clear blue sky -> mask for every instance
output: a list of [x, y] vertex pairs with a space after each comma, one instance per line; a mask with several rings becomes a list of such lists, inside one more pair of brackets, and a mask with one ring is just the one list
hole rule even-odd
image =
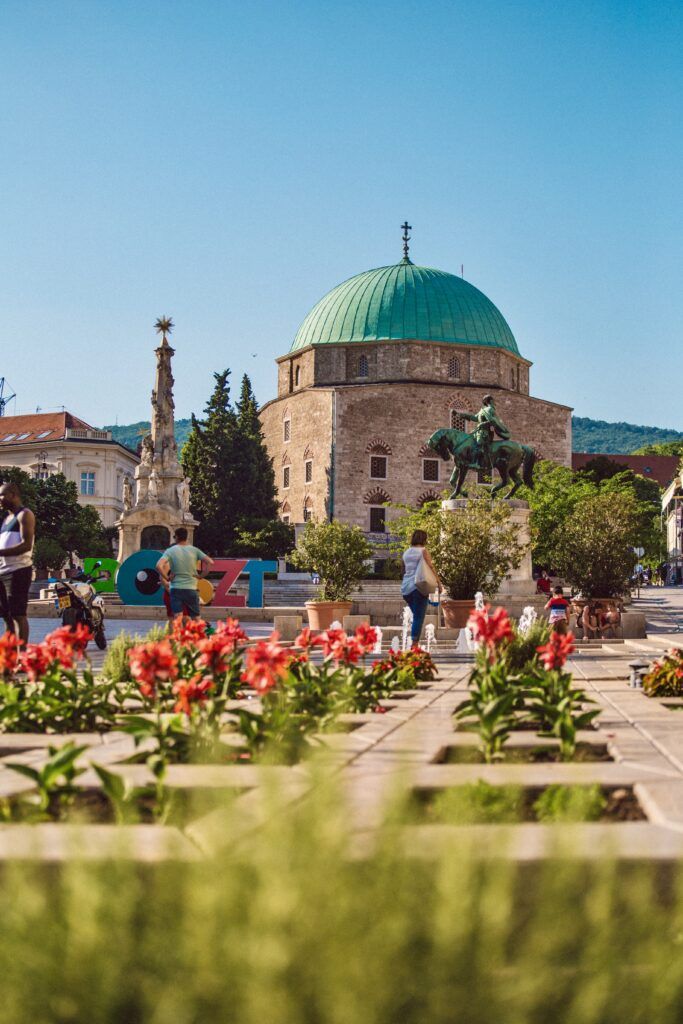
[[165, 312], [175, 317], [177, 414], [202, 410], [216, 370], [231, 366], [235, 383], [247, 370], [261, 402], [275, 395], [274, 357], [287, 351], [301, 319], [326, 291], [353, 273], [399, 260], [401, 222], [407, 217], [414, 229], [411, 255], [416, 263], [464, 273], [498, 305], [510, 324], [523, 354], [533, 360], [532, 393], [574, 406], [577, 414], [682, 428], [683, 328], [681, 168], [683, 161], [683, 6], [656, 0], [601, 2], [356, 2], [157, 0], [0, 0], [0, 369], [18, 392], [17, 412], [64, 405], [95, 424], [148, 418], [153, 369], [154, 319]]

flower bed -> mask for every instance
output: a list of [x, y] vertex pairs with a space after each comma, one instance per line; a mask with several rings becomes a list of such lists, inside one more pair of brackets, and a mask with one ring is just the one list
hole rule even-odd
[[552, 633], [545, 644], [538, 645], [532, 657], [520, 664], [519, 653], [520, 642], [504, 608], [491, 612], [488, 606], [484, 610], [473, 612], [468, 624], [479, 644], [474, 669], [469, 680], [469, 696], [456, 709], [455, 718], [463, 728], [477, 732], [482, 758], [487, 764], [503, 760], [505, 747], [514, 729], [533, 729], [539, 736], [557, 740], [560, 760], [571, 760], [575, 757], [578, 731], [591, 727], [600, 710], [586, 708], [592, 701], [583, 690], [574, 686], [571, 674], [562, 670], [574, 647], [573, 634]]

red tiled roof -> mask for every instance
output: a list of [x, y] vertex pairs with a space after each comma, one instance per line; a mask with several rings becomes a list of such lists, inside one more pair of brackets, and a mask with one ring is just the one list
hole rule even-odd
[[65, 439], [67, 429], [76, 429], [93, 430], [91, 426], [79, 418], [67, 412], [59, 412], [0, 417], [0, 446], [7, 444], [43, 442]]
[[657, 455], [632, 455], [612, 453], [608, 454], [598, 453], [573, 453], [572, 455], [572, 469], [577, 470], [583, 468], [588, 462], [595, 458], [604, 457], [611, 461], [625, 466], [635, 473], [656, 481], [661, 486], [666, 488], [676, 474], [679, 461], [679, 456]]

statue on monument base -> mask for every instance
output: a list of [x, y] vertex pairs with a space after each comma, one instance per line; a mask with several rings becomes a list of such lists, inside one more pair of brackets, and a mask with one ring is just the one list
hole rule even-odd
[[[492, 498], [512, 481], [512, 486], [504, 498], [511, 498], [522, 483], [533, 488], [533, 467], [538, 458], [531, 447], [510, 440], [510, 431], [496, 413], [493, 396], [488, 395], [483, 398], [481, 410], [475, 415], [463, 412], [457, 414], [478, 425], [471, 434], [454, 428], [440, 428], [425, 443], [445, 461], [454, 460], [454, 469], [449, 482], [453, 489], [449, 499], [455, 499], [460, 495], [467, 496], [462, 487], [468, 470], [483, 471], [492, 475], [494, 468], [502, 478], [491, 490]], [[501, 440], [493, 440], [497, 435]]]

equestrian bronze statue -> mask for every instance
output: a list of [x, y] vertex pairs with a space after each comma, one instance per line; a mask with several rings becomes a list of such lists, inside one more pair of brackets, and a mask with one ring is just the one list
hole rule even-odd
[[496, 414], [494, 399], [487, 395], [477, 415], [461, 412], [457, 414], [477, 425], [472, 433], [452, 428], [440, 428], [428, 440], [426, 444], [446, 461], [453, 457], [455, 466], [449, 482], [453, 489], [450, 499], [467, 494], [462, 488], [468, 470], [482, 471], [492, 476], [493, 470], [497, 470], [501, 478], [491, 491], [492, 498], [512, 481], [512, 487], [504, 498], [511, 498], [522, 483], [533, 488], [533, 469], [537, 456], [532, 448], [510, 440], [510, 431]]

